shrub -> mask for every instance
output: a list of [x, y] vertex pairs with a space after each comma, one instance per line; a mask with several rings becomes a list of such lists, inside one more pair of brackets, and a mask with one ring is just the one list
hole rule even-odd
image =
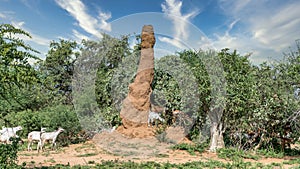
[[182, 144], [178, 144], [172, 147], [173, 150], [186, 150], [189, 154], [194, 155], [195, 155], [195, 153], [196, 151], [200, 153], [205, 152], [203, 151], [207, 148], [208, 144], [194, 144], [180, 143]]
[[66, 130], [58, 136], [58, 141], [63, 145], [67, 145], [71, 143], [76, 143], [83, 140], [78, 138], [80, 133], [82, 129], [76, 114], [72, 106], [66, 105], [56, 105], [51, 107], [50, 107], [37, 111], [26, 110], [21, 112], [14, 113], [10, 113], [4, 117], [8, 124], [5, 124], [9, 127], [11, 127], [19, 125], [23, 127], [23, 130], [19, 131], [18, 135], [23, 138], [27, 138], [28, 133], [32, 131], [39, 131], [41, 127], [45, 127], [48, 129], [45, 131], [52, 131], [57, 130], [58, 127], [62, 127]]
[[64, 105], [56, 105], [58, 106], [49, 107], [43, 110], [38, 114], [40, 114], [41, 126], [46, 127], [48, 131], [52, 131], [57, 130], [58, 127], [61, 127], [65, 129], [65, 131], [61, 133], [58, 137], [58, 142], [59, 142], [63, 145], [67, 145], [71, 143], [76, 143], [76, 142], [78, 135], [82, 128], [77, 117], [77, 115], [74, 110], [72, 106]]
[[16, 165], [17, 158], [18, 146], [18, 142], [21, 140], [18, 138], [12, 138], [12, 144], [0, 144], [0, 155], [1, 153], [0, 160], [0, 168], [17, 168], [17, 163]]

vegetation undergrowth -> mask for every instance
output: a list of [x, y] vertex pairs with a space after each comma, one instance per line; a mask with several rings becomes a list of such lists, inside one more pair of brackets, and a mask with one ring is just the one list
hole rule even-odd
[[234, 148], [221, 148], [223, 149], [218, 149], [217, 152], [219, 158], [234, 160], [241, 159], [251, 159], [256, 160], [260, 159], [260, 156], [258, 155], [253, 154], [253, 153], [241, 150]]
[[[88, 169], [92, 168], [101, 169], [118, 169], [122, 168], [131, 169], [141, 169], [139, 168], [148, 169], [158, 168], [171, 169], [178, 168], [182, 169], [205, 168], [215, 168], [238, 169], [242, 168], [249, 169], [264, 169], [283, 168], [283, 165], [294, 165], [289, 167], [295, 168], [300, 167], [300, 160], [291, 160], [287, 162], [283, 163], [275, 163], [265, 164], [254, 162], [245, 162], [242, 160], [235, 160], [232, 162], [224, 162], [213, 160], [188, 162], [180, 164], [175, 164], [167, 162], [163, 163], [151, 162], [144, 162], [138, 163], [131, 161], [124, 162], [117, 160], [111, 160], [109, 161], [101, 161], [101, 163], [91, 163], [88, 165], [76, 165], [74, 166], [58, 164], [53, 166], [33, 167], [37, 169], [39, 168], [48, 169], [58, 169], [56, 168], [65, 169]], [[26, 163], [25, 165], [22, 167], [26, 167]]]
[[209, 144], [193, 144], [183, 143], [179, 143], [181, 144], [177, 144], [171, 147], [172, 150], [186, 150], [189, 154], [194, 155], [196, 155], [196, 152], [200, 153], [204, 152], [208, 145]]
[[21, 140], [18, 138], [11, 138], [12, 143], [10, 144], [0, 144], [0, 168], [7, 168], [12, 167], [17, 168], [16, 161], [17, 163], [17, 159], [18, 145], [19, 147], [18, 142]]

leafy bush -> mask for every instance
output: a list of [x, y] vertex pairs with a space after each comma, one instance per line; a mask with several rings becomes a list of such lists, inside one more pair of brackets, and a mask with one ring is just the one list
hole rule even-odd
[[0, 168], [17, 168], [16, 161], [17, 161], [18, 143], [21, 140], [17, 138], [11, 138], [12, 142], [12, 144], [0, 144], [0, 155], [1, 153], [0, 160]]
[[187, 150], [188, 153], [192, 155], [196, 155], [195, 154], [196, 151], [200, 153], [205, 152], [203, 151], [207, 148], [208, 144], [194, 144], [180, 143], [182, 144], [178, 144], [172, 147], [173, 150]]
[[10, 127], [14, 127], [19, 125], [22, 126], [23, 129], [17, 133], [20, 137], [25, 138], [26, 138], [28, 133], [34, 130], [38, 130], [39, 131], [42, 126], [42, 122], [40, 117], [40, 113], [38, 112], [34, 112], [30, 110], [26, 110], [24, 111], [18, 112], [14, 112], [7, 114], [4, 118], [7, 123], [5, 126]]
[[47, 131], [52, 131], [57, 130], [58, 127], [62, 127], [66, 130], [60, 134], [58, 138], [58, 141], [63, 145], [67, 145], [71, 143], [75, 143], [82, 128], [80, 123], [75, 112], [74, 111], [72, 106], [64, 105], [59, 105], [54, 107], [50, 107], [44, 110], [41, 114], [41, 116], [42, 126], [47, 128]]
[[268, 158], [283, 158], [284, 156], [284, 152], [273, 149], [262, 149], [264, 150], [259, 150], [257, 151], [259, 155], [261, 155]]
[[252, 155], [251, 153], [241, 150], [234, 148], [222, 148], [217, 150], [218, 156], [220, 158], [226, 159], [230, 159], [234, 161], [246, 158], [247, 159], [251, 159], [258, 160], [259, 158], [260, 157], [256, 155]]
[[58, 141], [63, 145], [67, 145], [71, 143], [78, 143], [78, 141], [82, 141], [82, 139], [78, 139], [80, 133], [82, 129], [81, 124], [80, 124], [76, 114], [74, 111], [72, 106], [66, 105], [55, 105], [57, 106], [48, 107], [44, 109], [38, 111], [34, 111], [28, 110], [20, 112], [15, 113], [11, 113], [5, 116], [5, 121], [8, 121], [9, 127], [14, 126], [12, 127], [19, 125], [23, 127], [23, 130], [19, 131], [18, 135], [23, 138], [27, 138], [28, 133], [32, 131], [40, 131], [41, 127], [45, 127], [48, 129], [45, 131], [53, 131], [58, 129], [58, 127], [62, 127], [66, 130], [58, 136]]

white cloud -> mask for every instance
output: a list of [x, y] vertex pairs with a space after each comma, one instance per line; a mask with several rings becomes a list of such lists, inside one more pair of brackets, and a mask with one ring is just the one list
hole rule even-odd
[[15, 22], [13, 20], [11, 24], [15, 27], [23, 30], [29, 33], [30, 34], [32, 38], [30, 38], [22, 36], [22, 40], [23, 38], [24, 40], [29, 42], [36, 43], [36, 44], [45, 46], [49, 45], [49, 44], [51, 40], [48, 39], [40, 36], [36, 34], [35, 34], [31, 31], [25, 27], [25, 22]]
[[[284, 2], [279, 0], [268, 1], [254, 0], [241, 1], [231, 0], [219, 0], [219, 4], [222, 9], [224, 9], [224, 14], [228, 16], [230, 20], [235, 20], [229, 24], [226, 30], [222, 33], [216, 33], [213, 39], [215, 47], [220, 48], [228, 47], [231, 49], [236, 49], [245, 53], [253, 52], [252, 58], [256, 58], [253, 61], [257, 63], [263, 60], [278, 59], [283, 56], [281, 52], [293, 44], [295, 40], [300, 38], [300, 9], [300, 1], [290, 0]], [[235, 26], [238, 29], [234, 29]]]
[[76, 30], [72, 30], [74, 38], [76, 42], [81, 43], [81, 42], [84, 38], [86, 40], [90, 39], [90, 38], [80, 33]]
[[99, 12], [99, 16], [98, 17], [100, 24], [101, 25], [99, 25], [101, 29], [108, 31], [111, 31], [111, 24], [106, 21], [107, 20], [111, 18], [111, 14], [109, 13], [105, 13]]
[[0, 11], [0, 18], [6, 19], [5, 18], [7, 17], [2, 13]]
[[31, 9], [35, 9], [32, 7], [36, 5], [33, 5], [34, 1], [29, 2], [28, 0], [21, 0], [22, 3], [27, 7]]
[[[21, 29], [29, 34], [32, 38], [30, 38], [26, 36], [18, 34], [16, 34], [12, 35], [16, 38], [19, 38], [25, 41], [26, 44], [28, 44], [34, 49], [38, 50], [40, 53], [41, 54], [36, 54], [38, 53], [34, 54], [42, 59], [44, 58], [47, 51], [47, 46], [49, 46], [51, 40], [40, 36], [36, 34], [35, 34], [27, 28], [25, 27], [26, 23], [23, 21], [19, 22], [15, 21], [10, 21], [10, 24], [14, 26], [16, 28]], [[32, 64], [36, 61], [34, 59], [30, 59], [28, 60], [30, 64]]]
[[189, 11], [188, 13], [184, 14], [183, 15], [181, 11], [182, 7], [182, 1], [174, 0], [166, 0], [165, 3], [161, 4], [162, 10], [166, 15], [167, 18], [172, 21], [173, 25], [173, 39], [165, 37], [158, 38], [162, 41], [169, 43], [177, 47], [182, 48], [182, 46], [180, 43], [179, 39], [183, 40], [187, 40], [189, 36], [189, 31], [188, 24], [192, 18], [199, 14], [198, 10]]
[[139, 42], [136, 38], [131, 38], [133, 37], [129, 38], [129, 48], [133, 50], [136, 45], [140, 43]]
[[275, 11], [268, 15], [262, 16], [264, 17], [254, 16], [252, 18], [250, 24], [252, 31], [253, 37], [264, 44], [269, 46], [271, 48], [276, 51], [280, 51], [286, 48], [298, 38], [300, 37], [300, 9], [299, 11], [300, 5], [300, 1], [295, 3], [287, 4], [285, 6], [281, 6], [277, 8], [276, 13]]
[[56, 2], [59, 6], [67, 11], [72, 16], [78, 21], [78, 25], [84, 30], [94, 36], [99, 38], [103, 38], [101, 32], [104, 31], [111, 31], [111, 25], [106, 21], [111, 18], [111, 14], [109, 13], [104, 13], [100, 11], [97, 19], [89, 15], [85, 6], [80, 0], [56, 0]]
[[238, 13], [244, 13], [245, 11], [245, 10], [251, 1], [252, 0], [219, 0], [220, 7], [225, 11], [229, 13], [234, 15]]
[[179, 40], [176, 38], [171, 38], [159, 36], [158, 39], [163, 42], [165, 42], [171, 44], [176, 47], [180, 49], [184, 49], [185, 48], [180, 41], [181, 40]]

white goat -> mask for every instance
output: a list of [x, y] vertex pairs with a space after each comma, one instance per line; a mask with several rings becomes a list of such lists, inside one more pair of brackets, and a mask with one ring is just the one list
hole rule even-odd
[[37, 150], [38, 152], [40, 148], [41, 150], [41, 134], [45, 132], [46, 128], [43, 128], [42, 126], [41, 131], [33, 131], [28, 134], [28, 151], [31, 151], [32, 150], [31, 146], [34, 141], [37, 141], [38, 142], [37, 146]]
[[100, 131], [103, 132], [111, 133], [116, 130], [116, 126], [111, 127], [113, 128], [107, 128], [109, 129], [106, 128], [105, 130], [105, 128]]
[[16, 138], [20, 137], [15, 133], [18, 131], [22, 130], [22, 127], [21, 126], [17, 126], [17, 127], [10, 128], [2, 127], [2, 130], [0, 130], [1, 136], [0, 135], [0, 140], [1, 142], [10, 143], [9, 139], [12, 137], [18, 137]]
[[57, 137], [60, 133], [64, 131], [64, 129], [60, 127], [59, 126], [58, 130], [51, 132], [46, 132], [41, 134], [41, 150], [42, 148], [43, 147], [45, 142], [48, 141], [52, 141], [52, 148], [53, 150], [55, 146], [56, 148], [56, 142], [55, 142], [57, 138]]
[[148, 120], [148, 126], [152, 125], [155, 120], [158, 120], [162, 122], [165, 122], [165, 120], [161, 117], [159, 113], [155, 112], [149, 111]]

